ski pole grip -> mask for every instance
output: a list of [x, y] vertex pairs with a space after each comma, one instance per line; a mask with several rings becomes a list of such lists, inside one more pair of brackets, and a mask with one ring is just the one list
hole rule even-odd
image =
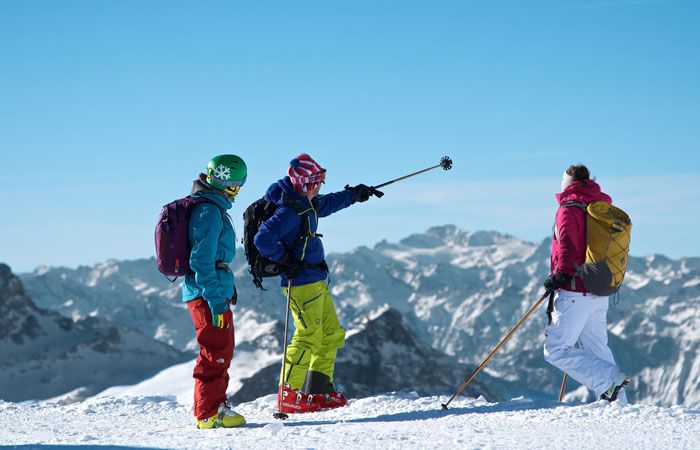
[[375, 187], [370, 187], [370, 188], [372, 195], [377, 196], [375, 197], [380, 198], [384, 196], [384, 193], [380, 191]]

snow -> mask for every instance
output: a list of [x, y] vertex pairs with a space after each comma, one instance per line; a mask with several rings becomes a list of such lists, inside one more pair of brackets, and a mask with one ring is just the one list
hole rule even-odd
[[208, 450], [228, 448], [264, 449], [275, 448], [381, 448], [385, 449], [442, 448], [606, 448], [622, 449], [696, 448], [700, 435], [700, 411], [681, 407], [666, 408], [646, 405], [618, 406], [601, 401], [589, 404], [573, 404], [533, 401], [524, 397], [501, 403], [489, 403], [483, 399], [457, 398], [446, 412], [440, 406], [447, 398], [417, 396], [413, 393], [393, 393], [349, 401], [347, 408], [303, 415], [292, 415], [285, 422], [274, 419], [276, 395], [269, 395], [234, 408], [248, 420], [246, 427], [235, 429], [196, 430], [189, 407], [180, 403], [173, 396], [96, 397], [80, 403], [64, 405], [58, 402], [18, 403], [0, 402], [0, 445], [57, 446], [73, 445], [147, 447]]
[[[192, 375], [196, 359], [187, 362], [171, 366], [152, 377], [134, 385], [122, 386], [113, 386], [100, 393], [97, 397], [111, 397], [124, 398], [157, 394], [163, 397], [171, 397], [183, 404], [192, 405], [194, 382]], [[241, 388], [243, 379], [251, 377], [264, 367], [281, 360], [281, 355], [272, 353], [264, 348], [248, 351], [235, 351], [233, 364], [229, 371], [230, 376], [228, 394], [231, 395]]]
[[688, 281], [687, 281], [683, 284], [683, 288], [688, 288], [700, 285], [700, 277], [697, 277], [693, 279]]

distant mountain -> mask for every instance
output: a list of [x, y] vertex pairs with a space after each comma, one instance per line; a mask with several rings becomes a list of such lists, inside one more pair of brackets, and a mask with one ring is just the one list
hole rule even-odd
[[[474, 368], [459, 364], [454, 358], [435, 349], [420, 341], [399, 312], [386, 304], [367, 314], [356, 318], [350, 326], [346, 343], [346, 348], [339, 352], [336, 364], [337, 380], [347, 391], [363, 397], [385, 392], [398, 391], [414, 391], [421, 395], [426, 393], [452, 395]], [[474, 381], [462, 394], [474, 397], [484, 395], [490, 398], [504, 400], [497, 392], [505, 390], [505, 384], [486, 375], [479, 380]]]
[[180, 282], [171, 283], [157, 271], [153, 258], [131, 261], [116, 261], [112, 260], [89, 267], [82, 266], [76, 269], [40, 267], [31, 274], [21, 275], [22, 280], [29, 295], [39, 306], [49, 308], [75, 320], [95, 316], [118, 324], [129, 325], [152, 337], [180, 349], [185, 349], [193, 338], [193, 329], [187, 306], [181, 302]]
[[[478, 364], [535, 302], [542, 293], [541, 284], [548, 273], [550, 239], [536, 245], [498, 232], [464, 232], [453, 226], [434, 227], [425, 233], [411, 236], [396, 244], [382, 242], [373, 249], [361, 247], [352, 252], [333, 257], [333, 293], [347, 319], [378, 304], [387, 303], [400, 311], [427, 343], [465, 363]], [[700, 258], [671, 259], [657, 255], [643, 258], [630, 257], [629, 272], [619, 300], [612, 299], [609, 314], [610, 344], [621, 365], [634, 377], [629, 391], [632, 400], [661, 405], [680, 404], [691, 406], [700, 404], [700, 361], [698, 350], [700, 343]], [[489, 363], [485, 370], [491, 375], [517, 385], [517, 393], [540, 398], [552, 398], [557, 394], [562, 374], [543, 361], [542, 347], [546, 316], [542, 306]]]
[[[489, 231], [465, 232], [452, 225], [431, 228], [395, 243], [383, 241], [371, 248], [360, 247], [348, 253], [327, 255], [331, 270], [331, 288], [342, 323], [348, 324], [386, 304], [401, 314], [406, 327], [423, 343], [450, 357], [465, 368], [478, 364], [542, 294], [541, 283], [548, 274], [550, 241], [531, 243], [505, 234]], [[609, 315], [610, 344], [622, 366], [634, 377], [628, 394], [632, 400], [661, 405], [679, 404], [700, 406], [700, 359], [697, 351], [700, 340], [700, 258], [671, 259], [656, 255], [642, 258], [630, 257], [629, 271], [617, 306], [612, 300]], [[193, 348], [191, 319], [180, 301], [179, 283], [171, 284], [156, 271], [154, 260], [110, 261], [88, 269], [43, 268], [22, 277], [28, 292], [41, 307], [53, 309], [75, 318], [93, 315], [116, 323], [137, 326], [144, 333], [182, 349]], [[551, 399], [557, 395], [562, 374], [543, 361], [542, 346], [546, 322], [544, 306], [536, 312], [490, 362], [478, 379], [489, 375], [507, 384], [490, 388], [489, 393], [501, 398], [519, 395]], [[256, 323], [283, 320], [285, 303], [276, 279], [265, 280], [267, 292], [254, 289], [240, 251], [231, 267], [235, 270], [240, 300], [234, 316], [248, 318], [237, 330], [237, 346], [259, 335]], [[349, 345], [338, 354], [351, 351]], [[581, 398], [581, 390], [572, 396]]]
[[[419, 341], [407, 325], [398, 311], [385, 305], [368, 314], [358, 317], [348, 328], [345, 348], [339, 351], [334, 376], [336, 385], [352, 398], [369, 396], [379, 393], [395, 391], [414, 391], [420, 393], [435, 393], [451, 395], [464, 380], [466, 369], [452, 358]], [[279, 361], [242, 380], [242, 386], [233, 397], [234, 403], [246, 402], [274, 392], [279, 382], [281, 365]], [[473, 383], [464, 393], [475, 397], [483, 394], [493, 398], [501, 398], [489, 391], [488, 384], [481, 380]], [[490, 383], [503, 388], [503, 383], [486, 376]]]
[[[158, 272], [154, 258], [127, 261], [109, 260], [91, 267], [81, 266], [76, 269], [40, 267], [31, 273], [20, 276], [28, 294], [39, 306], [54, 310], [75, 320], [95, 316], [112, 322], [137, 328], [145, 334], [182, 350], [197, 351], [192, 321], [186, 304], [182, 302], [181, 279], [171, 282]], [[261, 323], [284, 316], [285, 300], [276, 287], [278, 279], [266, 280], [267, 291], [260, 291], [253, 286], [246, 268], [243, 252], [240, 248], [233, 265], [236, 270], [237, 286], [242, 306], [234, 309], [242, 312], [250, 308]]]
[[75, 321], [56, 312], [38, 308], [25, 293], [20, 281], [5, 264], [0, 264], [0, 355], [0, 398], [9, 401], [47, 398], [73, 391], [76, 398], [86, 398], [116, 383], [132, 383], [154, 374], [164, 368], [181, 361], [188, 356], [165, 344], [148, 338], [137, 331], [113, 324], [95, 317], [86, 317]]

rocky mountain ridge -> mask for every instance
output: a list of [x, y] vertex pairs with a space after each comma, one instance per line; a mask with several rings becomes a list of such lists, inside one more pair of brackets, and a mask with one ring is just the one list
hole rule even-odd
[[[477, 365], [542, 294], [541, 284], [549, 270], [549, 239], [534, 244], [502, 233], [484, 231], [468, 232], [451, 225], [431, 228], [395, 243], [383, 241], [371, 248], [362, 246], [348, 253], [327, 255], [331, 267], [330, 286], [342, 323], [348, 324], [386, 304], [397, 312], [420, 341], [467, 367]], [[670, 259], [660, 255], [630, 258], [629, 268], [620, 299], [613, 299], [609, 312], [610, 344], [621, 365], [633, 375], [630, 399], [660, 405], [681, 404], [692, 407], [700, 404], [700, 361], [698, 351], [700, 332], [700, 258]], [[182, 349], [193, 349], [190, 319], [180, 300], [179, 283], [170, 283], [156, 271], [153, 259], [131, 261], [110, 261], [88, 269], [44, 268], [22, 276], [28, 292], [42, 307], [54, 309], [74, 318], [93, 314], [114, 322], [135, 324], [142, 332]], [[490, 393], [501, 398], [523, 394], [536, 398], [553, 398], [557, 394], [562, 374], [545, 363], [541, 354], [545, 321], [544, 307], [536, 312], [493, 359], [483, 372], [508, 384], [507, 392], [493, 389]], [[285, 303], [275, 279], [265, 280], [266, 292], [254, 289], [240, 250], [233, 264], [240, 300], [234, 311], [237, 317], [247, 317], [243, 327], [237, 327], [237, 343], [243, 343], [256, 334], [255, 324], [283, 319]], [[569, 398], [585, 398], [585, 392], [577, 389]]]
[[26, 294], [20, 281], [6, 264], [0, 264], [0, 352], [3, 356], [0, 362], [0, 398], [10, 401], [47, 398], [73, 391], [76, 398], [83, 398], [94, 394], [116, 383], [132, 383], [156, 373], [162, 369], [183, 360], [186, 355], [167, 345], [147, 337], [135, 330], [111, 323], [95, 317], [88, 317], [75, 321], [54, 311], [38, 308]]

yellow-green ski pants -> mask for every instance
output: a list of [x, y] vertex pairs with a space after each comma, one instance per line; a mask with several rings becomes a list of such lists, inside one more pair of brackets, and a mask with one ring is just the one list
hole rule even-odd
[[[305, 382], [307, 370], [320, 372], [328, 376], [332, 383], [336, 351], [344, 346], [345, 331], [340, 325], [331, 296], [325, 281], [320, 281], [310, 284], [291, 287], [290, 307], [296, 329], [287, 350], [285, 365], [285, 381], [293, 389], [301, 389]], [[287, 296], [287, 288], [282, 290]]]

